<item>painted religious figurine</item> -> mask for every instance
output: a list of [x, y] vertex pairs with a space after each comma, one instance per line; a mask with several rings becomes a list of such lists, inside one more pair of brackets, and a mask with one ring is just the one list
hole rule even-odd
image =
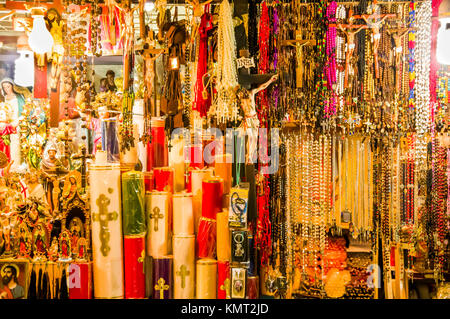
[[52, 62], [51, 72], [50, 77], [50, 88], [56, 89], [61, 69], [62, 61], [64, 55], [63, 32], [62, 33], [64, 23], [58, 11], [54, 8], [50, 8], [46, 14], [46, 24], [47, 28], [51, 34], [54, 41], [52, 49], [51, 56], [48, 60]]
[[13, 162], [12, 171], [17, 170], [22, 163], [21, 159], [20, 138], [19, 130], [18, 126], [25, 102], [25, 98], [23, 94], [19, 93], [12, 79], [4, 78], [0, 83], [1, 92], [5, 100], [3, 107], [6, 112], [3, 124], [5, 124], [5, 122], [10, 125], [6, 130], [6, 133], [9, 133], [9, 144], [10, 158]]
[[59, 260], [65, 261], [67, 260], [71, 260], [71, 244], [70, 235], [68, 230], [64, 230], [60, 235], [59, 244]]
[[57, 157], [57, 149], [55, 145], [51, 144], [46, 151], [46, 155], [42, 161], [41, 164], [42, 171], [44, 175], [45, 186], [47, 194], [47, 203], [49, 204], [52, 214], [57, 213], [59, 209], [58, 205], [59, 187], [59, 182], [60, 176], [67, 173], [67, 171], [60, 160]]
[[239, 128], [243, 133], [248, 129], [252, 130], [249, 135], [249, 140], [246, 154], [248, 155], [246, 160], [248, 163], [251, 155], [256, 154], [257, 149], [257, 145], [259, 122], [257, 115], [255, 98], [256, 94], [265, 89], [271, 84], [277, 80], [278, 75], [274, 75], [266, 82], [262, 84], [258, 87], [251, 90], [247, 90], [242, 87], [238, 93], [243, 113], [244, 111], [244, 118]]

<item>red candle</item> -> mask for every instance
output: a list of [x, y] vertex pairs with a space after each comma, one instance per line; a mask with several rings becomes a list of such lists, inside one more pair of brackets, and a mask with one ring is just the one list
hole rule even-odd
[[173, 192], [173, 180], [174, 172], [173, 168], [167, 167], [164, 167], [160, 168], [154, 168], [153, 173], [155, 186], [155, 190], [158, 191], [162, 191]]
[[168, 166], [168, 152], [166, 140], [165, 129], [165, 122], [164, 118], [152, 118], [151, 123], [151, 141], [148, 145], [147, 150], [147, 170], [149, 171], [155, 167], [163, 167]]
[[144, 299], [146, 294], [144, 265], [145, 255], [145, 235], [141, 237], [124, 236], [124, 258], [125, 290], [125, 299]]
[[195, 144], [197, 145], [193, 145], [187, 146], [187, 158], [189, 163], [189, 167], [197, 168], [201, 168], [200, 169], [204, 167], [203, 156], [203, 149], [202, 144]]
[[144, 172], [144, 180], [145, 190], [146, 192], [150, 192], [154, 190], [154, 181], [153, 172]]
[[218, 299], [229, 299], [230, 283], [230, 275], [229, 262], [227, 261], [218, 261], [218, 291], [217, 295]]
[[197, 246], [198, 258], [208, 258], [215, 259], [216, 251], [216, 220], [208, 219], [201, 217], [199, 223], [199, 227], [197, 237]]
[[211, 177], [213, 178], [204, 179], [202, 183], [202, 216], [206, 218], [212, 219], [216, 220], [216, 214], [222, 211], [223, 184], [223, 179], [215, 177]]

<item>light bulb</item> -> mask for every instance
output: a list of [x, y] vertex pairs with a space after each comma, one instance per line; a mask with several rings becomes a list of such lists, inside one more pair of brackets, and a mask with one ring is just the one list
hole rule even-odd
[[32, 51], [23, 50], [18, 52], [21, 56], [15, 60], [15, 68], [14, 81], [17, 85], [25, 87], [30, 87], [34, 86], [34, 55]]
[[436, 56], [438, 63], [446, 65], [450, 65], [450, 18], [442, 18], [444, 19], [439, 19], [440, 23], [440, 27], [438, 31], [437, 38], [437, 43]]
[[31, 48], [35, 53], [39, 54], [50, 53], [52, 49], [54, 41], [50, 33], [46, 27], [44, 19], [44, 16], [40, 15], [34, 15], [33, 18], [33, 27], [30, 35], [29, 36], [29, 44]]
[[154, 2], [146, 2], [144, 6], [144, 10], [147, 12], [150, 12], [154, 10], [155, 6]]

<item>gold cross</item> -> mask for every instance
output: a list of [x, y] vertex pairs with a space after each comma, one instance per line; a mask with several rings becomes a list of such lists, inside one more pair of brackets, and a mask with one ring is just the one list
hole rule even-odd
[[145, 252], [144, 249], [141, 253], [141, 255], [138, 259], [139, 264], [140, 263], [143, 263], [143, 273], [145, 273], [145, 263], [144, 265], [145, 257]]
[[169, 289], [169, 285], [165, 285], [165, 281], [164, 278], [159, 278], [158, 283], [159, 284], [155, 285], [154, 289], [158, 291], [159, 289], [160, 299], [164, 299], [164, 291]]
[[159, 207], [155, 207], [153, 210], [153, 213], [155, 214], [151, 214], [149, 215], [150, 219], [154, 219], [154, 231], [157, 232], [158, 230], [158, 220], [164, 218], [164, 215], [162, 214], [160, 214], [160, 209]]
[[227, 277], [224, 281], [224, 282], [220, 287], [219, 289], [223, 291], [226, 291], [226, 296], [228, 297], [230, 294], [230, 279], [228, 278]]
[[188, 271], [186, 266], [185, 265], [181, 265], [180, 268], [180, 270], [176, 272], [176, 275], [180, 276], [182, 281], [181, 284], [181, 288], [185, 288], [185, 277], [190, 275], [190, 271]]
[[[100, 233], [99, 235], [101, 243], [101, 247], [100, 249], [103, 256], [106, 257], [110, 250], [109, 244], [110, 234], [108, 226], [108, 222], [111, 221], [117, 220], [118, 216], [118, 212], [113, 212], [109, 213], [107, 208], [110, 203], [110, 199], [105, 196], [107, 195], [100, 194], [96, 201], [96, 203], [99, 208], [99, 213], [93, 213], [93, 222], [100, 222]], [[113, 189], [108, 189], [108, 193], [112, 193]]]

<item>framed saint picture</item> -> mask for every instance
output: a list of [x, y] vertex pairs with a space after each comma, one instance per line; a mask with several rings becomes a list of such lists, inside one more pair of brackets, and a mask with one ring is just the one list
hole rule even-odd
[[0, 260], [0, 274], [1, 278], [0, 283], [0, 299], [26, 299], [27, 297], [29, 281], [29, 262], [26, 260]]

